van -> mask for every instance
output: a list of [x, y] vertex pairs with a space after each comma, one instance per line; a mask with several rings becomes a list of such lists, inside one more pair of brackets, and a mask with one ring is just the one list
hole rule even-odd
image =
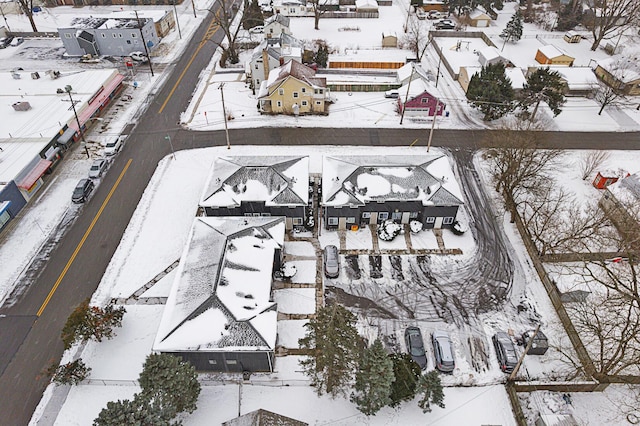
[[325, 276], [329, 278], [337, 278], [339, 275], [339, 255], [337, 247], [333, 245], [329, 245], [325, 247], [324, 252], [323, 258], [324, 272]]
[[436, 363], [436, 367], [440, 372], [451, 373], [455, 368], [455, 364], [452, 343], [447, 332], [437, 330], [432, 333], [432, 341]]
[[506, 373], [511, 373], [517, 364], [518, 358], [513, 342], [507, 332], [499, 331], [492, 338], [494, 347], [496, 351], [496, 354], [499, 364], [501, 370]]

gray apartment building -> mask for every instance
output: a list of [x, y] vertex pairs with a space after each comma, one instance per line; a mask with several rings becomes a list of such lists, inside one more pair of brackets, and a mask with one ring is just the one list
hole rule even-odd
[[69, 56], [81, 56], [87, 54], [98, 56], [106, 55], [119, 56], [126, 56], [135, 51], [145, 51], [143, 43], [146, 43], [149, 53], [161, 42], [153, 19], [147, 18], [122, 18], [94, 17], [77, 17], [71, 22], [71, 26], [67, 28], [58, 28], [59, 35]]

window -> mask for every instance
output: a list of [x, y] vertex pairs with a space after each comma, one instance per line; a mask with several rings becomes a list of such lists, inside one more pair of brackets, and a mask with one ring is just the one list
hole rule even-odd
[[306, 88], [304, 87], [302, 87], [301, 90], [302, 93], [306, 93]]
[[320, 101], [316, 101], [316, 103], [315, 101], [316, 105], [320, 105], [323, 103]]
[[350, 224], [354, 224], [356, 222], [356, 218], [354, 217], [347, 217], [346, 219], [346, 223]]
[[217, 361], [212, 359], [209, 359], [208, 362], [210, 365], [216, 365], [217, 363]]
[[237, 364], [237, 360], [226, 360], [226, 364], [229, 365], [235, 365]]
[[308, 102], [304, 100], [302, 101], [301, 102], [302, 106], [308, 106]]
[[282, 107], [282, 102], [281, 101], [277, 101], [277, 107]]
[[71, 38], [71, 34], [67, 33], [65, 33], [65, 38], [69, 39]]
[[299, 96], [298, 92], [293, 92], [293, 98], [298, 98]]
[[261, 213], [261, 216], [268, 217], [272, 216], [271, 215], [271, 213]]
[[106, 34], [104, 33], [101, 34], [102, 38], [106, 38]]
[[303, 223], [303, 219], [300, 217], [295, 217], [293, 218], [292, 219], [293, 225], [302, 225]]
[[283, 94], [284, 96], [284, 90], [285, 89], [282, 88], [278, 89], [278, 94], [282, 96]]
[[395, 220], [401, 220], [402, 216], [402, 212], [393, 212], [392, 215], [392, 219]]
[[252, 216], [255, 217], [260, 217], [261, 215], [261, 213], [253, 213]]
[[362, 214], [362, 218], [365, 219], [370, 219], [371, 215], [371, 213], [369, 212], [363, 212]]
[[256, 62], [255, 69], [258, 70], [259, 68], [259, 66]]
[[251, 217], [252, 215], [252, 213], [244, 213], [244, 216], [247, 217]]
[[426, 219], [426, 223], [434, 223], [435, 221], [435, 217], [427, 217]]
[[448, 225], [453, 223], [454, 219], [453, 217], [444, 217], [443, 222], [443, 224]]
[[380, 220], [384, 220], [388, 219], [389, 215], [389, 213], [387, 212], [380, 212], [378, 213], [378, 217]]
[[118, 34], [114, 33], [112, 34], [113, 38], [116, 38], [118, 36], [116, 35]]
[[131, 33], [131, 37], [134, 38], [138, 37], [137, 36], [136, 33]]
[[426, 104], [428, 101], [428, 99], [426, 98], [422, 98], [421, 101], [422, 104]]
[[328, 217], [327, 220], [328, 225], [338, 225], [338, 218], [336, 217]]
[[131, 40], [127, 40], [127, 42], [126, 40], [127, 44], [131, 44]]
[[118, 38], [123, 38], [123, 34], [119, 33], [118, 36]]
[[418, 212], [410, 212], [409, 217], [409, 218], [414, 219], [418, 217]]

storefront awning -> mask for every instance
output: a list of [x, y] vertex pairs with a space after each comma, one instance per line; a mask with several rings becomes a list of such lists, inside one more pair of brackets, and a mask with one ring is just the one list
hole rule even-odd
[[57, 142], [60, 144], [65, 145], [72, 141], [73, 137], [77, 130], [71, 127], [68, 127], [64, 132], [58, 139]]
[[23, 179], [16, 183], [18, 187], [25, 190], [29, 190], [37, 181], [49, 168], [51, 166], [52, 162], [48, 160], [41, 159], [35, 166]]
[[7, 200], [8, 201], [4, 201], [0, 202], [0, 215], [6, 211], [9, 207], [11, 205], [11, 201]]

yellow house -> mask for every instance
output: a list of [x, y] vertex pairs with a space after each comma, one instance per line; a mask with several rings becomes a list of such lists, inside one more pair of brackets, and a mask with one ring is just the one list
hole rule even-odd
[[329, 90], [326, 86], [326, 78], [316, 78], [314, 70], [294, 60], [290, 60], [282, 66], [271, 71], [268, 80], [262, 82], [258, 93], [259, 109], [262, 114], [280, 114], [295, 115], [316, 114], [327, 115], [330, 101]]

